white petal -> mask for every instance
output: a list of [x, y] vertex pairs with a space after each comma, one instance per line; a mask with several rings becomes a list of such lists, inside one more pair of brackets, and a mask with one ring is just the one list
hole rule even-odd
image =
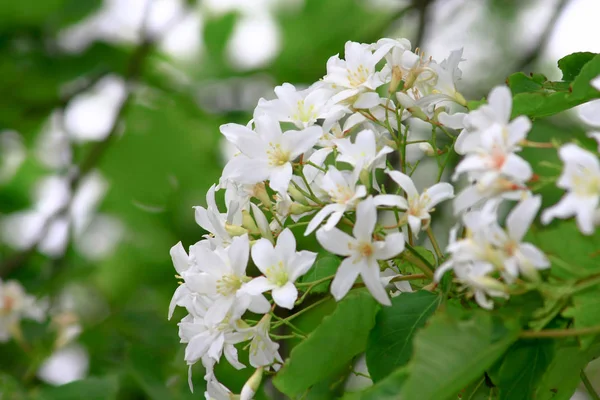
[[526, 181], [530, 179], [533, 173], [530, 164], [522, 158], [512, 153], [507, 156], [505, 161], [501, 169], [501, 172], [519, 181]]
[[367, 92], [359, 95], [356, 101], [354, 102], [353, 107], [357, 109], [367, 109], [375, 107], [379, 105], [379, 95], [375, 92]]
[[273, 265], [275, 265], [279, 260], [271, 242], [267, 239], [261, 238], [252, 246], [251, 252], [252, 258], [254, 262], [261, 272], [265, 273], [266, 269]]
[[250, 250], [248, 235], [243, 235], [238, 237], [233, 238], [231, 245], [228, 247], [227, 251], [231, 266], [234, 273], [239, 276], [245, 275], [246, 267], [247, 267]]
[[251, 312], [259, 314], [263, 314], [268, 313], [270, 308], [270, 304], [266, 298], [262, 295], [253, 295], [255, 296], [251, 296], [251, 300], [250, 304], [248, 308]]
[[288, 260], [293, 257], [296, 251], [296, 241], [294, 236], [288, 227], [279, 234], [275, 248], [275, 252], [280, 259]]
[[509, 131], [509, 137], [506, 143], [510, 146], [514, 146], [526, 138], [527, 134], [531, 129], [532, 123], [526, 116], [520, 116], [515, 119], [511, 121], [508, 127]]
[[464, 119], [467, 114], [463, 113], [457, 113], [449, 115], [445, 112], [443, 112], [438, 115], [438, 121], [444, 125], [450, 128], [455, 129], [464, 129]]
[[293, 283], [288, 282], [283, 286], [274, 288], [272, 291], [273, 300], [274, 300], [276, 304], [283, 308], [289, 309], [293, 309], [294, 304], [297, 299], [298, 295], [297, 289]]
[[402, 173], [398, 171], [387, 171], [387, 174], [405, 191], [409, 198], [411, 198], [419, 195], [419, 194], [412, 180], [409, 176]]
[[529, 262], [538, 269], [542, 269], [550, 267], [550, 263], [548, 259], [544, 253], [532, 244], [528, 243], [520, 244], [519, 250], [522, 254], [527, 260]]
[[382, 304], [387, 306], [391, 305], [391, 302], [383, 284], [380, 279], [380, 274], [379, 267], [378, 263], [373, 259], [372, 262], [368, 264], [368, 268], [362, 268], [360, 274], [366, 286], [375, 299]]
[[269, 186], [275, 191], [283, 193], [287, 192], [288, 187], [292, 176], [292, 167], [289, 162], [284, 164], [279, 167], [272, 169], [269, 178], [270, 179]]
[[448, 199], [454, 197], [454, 189], [452, 185], [446, 182], [442, 182], [434, 185], [424, 191], [428, 195], [429, 199], [428, 211], [429, 210], [434, 207], [441, 202]]
[[377, 221], [377, 210], [373, 202], [373, 197], [369, 197], [359, 203], [356, 209], [356, 222], [353, 228], [353, 234], [356, 239], [360, 241], [371, 241], [375, 225]]
[[304, 235], [307, 236], [313, 232], [330, 214], [334, 212], [340, 208], [340, 204], [329, 204], [318, 211], [312, 219], [308, 225]]
[[321, 246], [328, 251], [334, 254], [348, 256], [352, 254], [351, 246], [355, 241], [355, 239], [346, 233], [336, 228], [329, 230], [325, 230], [321, 229], [316, 232], [317, 239]]
[[225, 297], [221, 296], [217, 298], [209, 308], [204, 316], [205, 320], [208, 325], [214, 325], [218, 324], [223, 321], [225, 317], [229, 311], [232, 307], [235, 300], [235, 296], [229, 296]]
[[178, 273], [181, 273], [189, 268], [189, 258], [181, 242], [180, 242], [173, 246], [170, 250], [170, 254], [175, 268]]
[[291, 160], [306, 152], [314, 146], [323, 134], [322, 128], [319, 126], [312, 126], [300, 131], [288, 131], [283, 134], [282, 146], [285, 150], [290, 151], [290, 156]]
[[[328, 218], [327, 222], [323, 227], [324, 230], [330, 230], [334, 228], [338, 223], [344, 215], [343, 211], [337, 211], [333, 213], [332, 213], [330, 217]], [[346, 208], [345, 206], [344, 209]]]
[[416, 237], [420, 233], [422, 224], [421, 223], [421, 218], [417, 217], [413, 215], [408, 215], [408, 223], [411, 229], [412, 235]]
[[594, 100], [580, 106], [579, 111], [579, 115], [582, 120], [587, 124], [596, 127], [600, 127], [600, 100]]
[[317, 253], [303, 250], [297, 253], [288, 261], [287, 266], [289, 278], [290, 282], [295, 282], [297, 278], [303, 275], [311, 268], [315, 261], [317, 256]]
[[383, 195], [378, 195], [374, 197], [374, 206], [380, 206], [397, 207], [404, 210], [408, 209], [408, 204], [405, 198], [401, 196], [397, 195], [387, 194], [381, 194]]
[[384, 242], [374, 242], [378, 244], [381, 243], [378, 247], [374, 257], [379, 260], [385, 260], [396, 256], [404, 251], [405, 245], [404, 235], [399, 232], [386, 235]]
[[240, 290], [253, 296], [261, 294], [269, 290], [276, 288], [274, 284], [270, 283], [266, 277], [260, 276], [247, 283], [244, 284]]
[[232, 345], [226, 345], [224, 348], [224, 354], [227, 360], [232, 366], [238, 370], [245, 368], [245, 365], [239, 362], [237, 349]]
[[488, 101], [489, 105], [493, 110], [500, 123], [507, 123], [510, 119], [511, 112], [512, 106], [512, 95], [510, 89], [506, 86], [497, 86], [491, 90], [488, 97]]
[[541, 196], [534, 196], [522, 201], [516, 206], [513, 209], [508, 216], [506, 222], [507, 230], [510, 236], [514, 241], [519, 242], [523, 239], [535, 217], [541, 205]]
[[343, 260], [338, 269], [331, 285], [331, 293], [337, 301], [341, 300], [348, 292], [356, 280], [360, 272], [362, 266], [362, 262], [355, 262], [352, 257], [349, 257]]

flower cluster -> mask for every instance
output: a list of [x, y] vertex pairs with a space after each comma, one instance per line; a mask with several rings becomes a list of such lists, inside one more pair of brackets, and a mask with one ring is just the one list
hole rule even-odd
[[[265, 371], [277, 370], [283, 362], [272, 330], [287, 322], [276, 315], [277, 307], [292, 310], [301, 305], [316, 283], [330, 281], [329, 292], [339, 302], [352, 288], [364, 286], [379, 303], [388, 305], [399, 290], [410, 290], [410, 276], [402, 276], [398, 261], [414, 261], [423, 272], [413, 279], [434, 278], [438, 281], [451, 268], [457, 280], [482, 307], [492, 308], [492, 297], [507, 297], [507, 286], [521, 279], [539, 280], [538, 270], [549, 267], [548, 259], [537, 247], [522, 242], [541, 205], [541, 197], [533, 195], [528, 187], [534, 176], [531, 166], [519, 154], [532, 124], [524, 115], [511, 120], [512, 94], [504, 85], [491, 90], [487, 104], [468, 113], [466, 101], [457, 89], [462, 50], [453, 51], [442, 63], [413, 50], [407, 39], [382, 39], [373, 44], [346, 43], [344, 60], [337, 55], [328, 59], [326, 76], [303, 90], [287, 83], [275, 88], [275, 99], [260, 99], [249, 124], [224, 124], [219, 130], [238, 152], [227, 162], [218, 183], [207, 192], [206, 207], [195, 207], [196, 222], [209, 233], [186, 251], [180, 242], [170, 250], [180, 283], [169, 309], [170, 318], [176, 306], [184, 307], [188, 313], [179, 324], [180, 341], [187, 344], [184, 358], [190, 367], [200, 360], [206, 369], [207, 398], [229, 398], [234, 395], [215, 378], [214, 366], [223, 356], [236, 368], [244, 368], [237, 355], [237, 344], [250, 341], [250, 363], [256, 370], [240, 396], [249, 399]], [[570, 191], [556, 207], [545, 211], [543, 220], [576, 214], [583, 230], [590, 228], [585, 216], [597, 209], [600, 169], [597, 160], [575, 154], [568, 144], [559, 152], [567, 165], [558, 185]], [[451, 198], [462, 225], [454, 229], [445, 257], [430, 227], [435, 206]], [[304, 277], [310, 269], [318, 269], [317, 253], [300, 249], [306, 236], [314, 236], [323, 251], [340, 257], [334, 275], [320, 279]], [[451, 152], [464, 156], [450, 179], [466, 178], [467, 185], [454, 199], [454, 185], [442, 181]], [[436, 157], [438, 172], [426, 185], [411, 178], [424, 156]], [[434, 272], [414, 247], [424, 239], [424, 230], [442, 265]], [[502, 228], [498, 222], [499, 207], [506, 200], [518, 200]], [[416, 127], [425, 124], [431, 132], [427, 138], [414, 139]], [[592, 182], [580, 177], [592, 173]], [[216, 201], [222, 191], [224, 202]]]

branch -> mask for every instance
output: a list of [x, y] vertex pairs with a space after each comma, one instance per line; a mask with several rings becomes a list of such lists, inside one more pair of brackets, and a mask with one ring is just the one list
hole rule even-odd
[[570, 1], [571, 0], [560, 0], [557, 5], [553, 13], [547, 22], [545, 27], [538, 39], [537, 43], [517, 62], [517, 71], [521, 71], [538, 59], [541, 53], [546, 47], [549, 41], [551, 35], [560, 16]]
[[596, 334], [600, 334], [600, 326], [591, 327], [576, 329], [551, 329], [539, 331], [527, 331], [521, 332], [520, 337], [525, 339], [544, 338], [561, 338], [577, 336], [591, 335]]

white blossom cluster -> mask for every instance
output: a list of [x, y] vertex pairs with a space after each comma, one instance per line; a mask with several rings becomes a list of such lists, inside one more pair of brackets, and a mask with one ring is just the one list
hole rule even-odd
[[[407, 147], [415, 145], [420, 157], [454, 151], [463, 156], [451, 180], [466, 176], [469, 185], [454, 198], [454, 210], [464, 224], [465, 232], [455, 229], [444, 264], [435, 272], [437, 281], [449, 269], [482, 307], [493, 307], [492, 297], [506, 297], [506, 286], [520, 278], [538, 279], [538, 270], [550, 265], [542, 251], [522, 240], [540, 207], [541, 197], [532, 195], [527, 186], [533, 175], [531, 166], [518, 155], [532, 124], [525, 116], [511, 120], [512, 95], [507, 87], [498, 87], [491, 91], [487, 104], [467, 114], [466, 101], [457, 89], [462, 50], [454, 51], [442, 63], [413, 50], [407, 39], [382, 39], [373, 44], [346, 43], [344, 60], [337, 55], [328, 59], [326, 76], [303, 91], [288, 83], [275, 88], [275, 100], [260, 100], [248, 125], [226, 124], [219, 130], [238, 151], [225, 166], [220, 181], [207, 192], [207, 207], [195, 207], [196, 222], [209, 233], [186, 251], [180, 242], [170, 250], [180, 283], [169, 309], [170, 318], [176, 306], [184, 307], [188, 313], [179, 324], [180, 341], [187, 344], [184, 358], [190, 367], [200, 360], [206, 369], [207, 399], [226, 399], [235, 396], [216, 379], [213, 367], [223, 356], [236, 368], [246, 367], [238, 361], [236, 343], [249, 342], [251, 366], [257, 369], [242, 391], [241, 398], [251, 398], [265, 370], [280, 368], [282, 361], [272, 330], [282, 324], [274, 314], [276, 306], [291, 310], [303, 302], [310, 287], [300, 279], [314, 266], [318, 254], [297, 248], [302, 235], [314, 235], [323, 250], [343, 258], [330, 285], [331, 296], [340, 301], [354, 286], [365, 286], [375, 299], [386, 306], [399, 287], [389, 284], [402, 278], [394, 260], [416, 241], [423, 230], [432, 239], [431, 214], [439, 203], [454, 197], [454, 186], [442, 180], [443, 165], [436, 183], [419, 192], [411, 176], [419, 162], [407, 162]], [[582, 169], [569, 161], [570, 145], [561, 148], [561, 156], [567, 165], [559, 184], [570, 192], [560, 204], [544, 212], [544, 220], [571, 215], [565, 209], [582, 212], [570, 197], [580, 199], [582, 184], [575, 175]], [[412, 122], [430, 123], [432, 134], [428, 140], [411, 140]], [[503, 229], [498, 222], [498, 206], [504, 200], [518, 200]], [[446, 149], [438, 149], [435, 134], [441, 131], [451, 143]], [[217, 192], [224, 191], [224, 208], [217, 205]], [[598, 189], [586, 186], [587, 193], [595, 193], [597, 209]], [[381, 216], [393, 214], [392, 226]], [[457, 138], [447, 130], [462, 130]], [[392, 163], [392, 152], [400, 159]]]

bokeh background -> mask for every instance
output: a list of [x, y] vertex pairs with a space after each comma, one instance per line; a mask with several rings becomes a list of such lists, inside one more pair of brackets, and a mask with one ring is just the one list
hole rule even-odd
[[[25, 343], [0, 343], [0, 399], [173, 399], [202, 398], [202, 370], [195, 368], [196, 395], [189, 394], [182, 346], [178, 342], [176, 320], [166, 321], [168, 304], [177, 284], [168, 249], [180, 240], [187, 246], [199, 240], [204, 232], [195, 224], [192, 206], [206, 205], [205, 192], [216, 181], [229, 150], [221, 141], [218, 126], [227, 122], [247, 123], [259, 97], [271, 98], [273, 87], [284, 82], [307, 86], [324, 75], [327, 57], [343, 51], [345, 41], [373, 42], [382, 37], [406, 37], [432, 57], [443, 60], [451, 50], [464, 47], [462, 91], [467, 99], [479, 99], [514, 71], [540, 71], [552, 79], [561, 78], [555, 60], [576, 51], [600, 52], [599, 0], [40, 0], [0, 1], [0, 278], [18, 280], [28, 292], [49, 300], [51, 318], [47, 324], [24, 323]], [[575, 110], [552, 120], [551, 130], [566, 135], [580, 135], [584, 130]], [[216, 375], [236, 393], [252, 371], [237, 372], [220, 365]]]

